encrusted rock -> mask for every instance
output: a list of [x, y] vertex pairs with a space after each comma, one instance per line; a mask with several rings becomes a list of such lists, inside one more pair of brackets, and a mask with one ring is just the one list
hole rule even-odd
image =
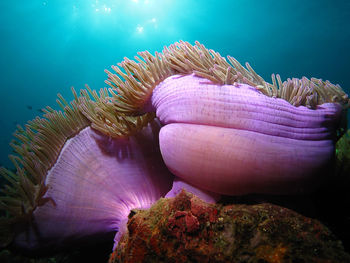
[[188, 192], [182, 191], [176, 198], [161, 199], [148, 210], [135, 210], [130, 214], [127, 227], [128, 231], [122, 237], [116, 249], [110, 256], [110, 263], [125, 262], [268, 262], [272, 263], [283, 262], [350, 262], [350, 255], [345, 252], [341, 242], [319, 221], [305, 217], [289, 209], [267, 203], [252, 205], [219, 205], [209, 204], [204, 202]]

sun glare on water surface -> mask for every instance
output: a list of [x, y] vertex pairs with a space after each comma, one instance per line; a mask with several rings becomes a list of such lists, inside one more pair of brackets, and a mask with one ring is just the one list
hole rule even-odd
[[[175, 5], [172, 0], [159, 1], [157, 0], [130, 0], [126, 1], [110, 0], [102, 0], [84, 1], [80, 0], [78, 1], [71, 1], [70, 14], [65, 13], [70, 16], [70, 20], [79, 23], [84, 23], [88, 27], [94, 27], [97, 25], [102, 26], [100, 25], [111, 27], [127, 27], [128, 31], [136, 36], [154, 32], [159, 29], [159, 23], [165, 25], [169, 10]], [[48, 0], [42, 2], [42, 6], [45, 8], [49, 8], [53, 4]]]

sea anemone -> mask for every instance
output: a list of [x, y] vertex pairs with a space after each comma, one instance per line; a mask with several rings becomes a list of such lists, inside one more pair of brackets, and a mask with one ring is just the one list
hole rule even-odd
[[208, 201], [215, 202], [221, 194], [234, 195], [252, 193], [297, 193], [310, 190], [321, 182], [323, 172], [331, 167], [334, 155], [334, 146], [349, 99], [339, 86], [319, 79], [292, 79], [282, 82], [279, 75], [272, 75], [272, 84], [265, 81], [247, 64], [245, 69], [233, 57], [228, 57], [229, 62], [218, 53], [207, 49], [197, 41], [195, 47], [183, 41], [170, 46], [154, 56], [147, 52], [141, 52], [135, 61], [127, 59], [112, 68], [116, 73], [107, 72], [109, 89], [104, 88], [98, 93], [88, 87], [78, 96], [73, 89], [75, 100], [69, 104], [60, 95], [58, 101], [64, 111], [56, 111], [48, 107], [44, 116], [29, 122], [24, 129], [20, 126], [14, 136], [19, 139], [11, 144], [17, 155], [10, 157], [16, 168], [16, 173], [2, 168], [1, 173], [9, 183], [2, 190], [3, 194], [0, 198], [0, 206], [6, 213], [1, 223], [2, 245], [13, 244], [21, 248], [39, 250], [53, 245], [59, 246], [78, 241], [104, 238], [122, 228], [130, 210], [136, 208], [147, 208], [170, 190], [174, 173], [176, 177], [172, 189], [166, 196], [173, 196], [183, 187]]
[[163, 159], [171, 172], [186, 182], [210, 192], [231, 195], [253, 193], [298, 193], [312, 190], [323, 180], [323, 176], [332, 166], [334, 155], [334, 145], [343, 125], [342, 120], [349, 105], [349, 99], [339, 85], [313, 78], [292, 79], [282, 82], [279, 75], [272, 75], [272, 84], [268, 83], [253, 70], [248, 63], [243, 67], [233, 57], [228, 57], [228, 61], [215, 51], [207, 49], [197, 41], [195, 47], [184, 41], [165, 48], [162, 54], [158, 53], [153, 56], [147, 52], [142, 52], [135, 58], [137, 62], [127, 59], [112, 68], [117, 74], [106, 71], [109, 77], [106, 83], [111, 86], [110, 92], [114, 98], [113, 104], [116, 111], [132, 116], [155, 112], [162, 125], [160, 133], [160, 147]]

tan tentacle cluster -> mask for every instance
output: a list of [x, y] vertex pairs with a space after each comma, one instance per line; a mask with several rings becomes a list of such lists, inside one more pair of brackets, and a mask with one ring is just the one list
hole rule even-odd
[[0, 209], [5, 211], [14, 217], [21, 218], [31, 214], [36, 207], [47, 201], [43, 197], [47, 190], [47, 187], [44, 182], [48, 171], [53, 165], [57, 159], [62, 148], [67, 139], [73, 136], [90, 123], [79, 110], [78, 105], [78, 98], [75, 92], [73, 91], [76, 99], [69, 104], [59, 93], [57, 101], [63, 111], [58, 111], [48, 107], [43, 110], [45, 113], [42, 118], [38, 117], [26, 124], [25, 128], [18, 126], [14, 134], [15, 139], [10, 144], [16, 154], [9, 156], [16, 169], [16, 172], [0, 167], [0, 174], [7, 180], [8, 184], [1, 189], [0, 204]]
[[81, 111], [91, 123], [91, 127], [111, 137], [121, 137], [133, 135], [138, 132], [151, 121], [155, 118], [155, 113], [148, 113], [141, 116], [126, 116], [121, 112], [117, 112], [113, 104], [115, 94], [111, 89], [111, 95], [106, 88], [100, 90], [99, 95], [95, 90], [91, 90], [89, 86], [86, 86], [86, 90], [81, 90], [81, 96], [79, 99], [79, 107]]
[[343, 91], [339, 85], [334, 85], [328, 81], [324, 81], [320, 79], [313, 78], [309, 79], [305, 77], [298, 79], [296, 78], [288, 79], [282, 83], [280, 76], [272, 74], [272, 84], [268, 83], [268, 89], [262, 90], [263, 93], [268, 96], [273, 97], [281, 98], [287, 101], [291, 104], [295, 106], [306, 106], [309, 108], [314, 109], [318, 105], [329, 102], [332, 103], [338, 103], [342, 105], [345, 109], [349, 107], [349, 99], [347, 94]]
[[127, 114], [140, 112], [147, 101], [152, 92], [154, 87], [167, 77], [176, 74], [169, 66], [166, 61], [163, 54], [157, 53], [153, 57], [148, 51], [137, 53], [141, 57], [134, 56], [138, 63], [134, 61], [125, 58], [123, 62], [117, 64], [119, 66], [112, 66], [112, 68], [117, 74], [112, 73], [106, 69], [105, 71], [108, 75], [108, 80], [104, 81], [112, 88], [108, 89], [113, 96], [114, 101], [114, 105], [117, 111]]
[[217, 52], [208, 49], [203, 45], [198, 42], [193, 46], [186, 42], [181, 41], [164, 48], [162, 53], [156, 53], [154, 57], [148, 52], [139, 52], [139, 57], [135, 56], [135, 61], [126, 58], [116, 66], [111, 66], [115, 73], [106, 70], [108, 77], [107, 84], [111, 87], [109, 91], [113, 96], [113, 103], [116, 111], [129, 115], [139, 114], [147, 101], [155, 86], [164, 79], [175, 74], [193, 74], [207, 79], [218, 84], [229, 84], [244, 83], [255, 87], [267, 96], [284, 99], [295, 106], [306, 106], [310, 108], [314, 108], [318, 105], [328, 102], [335, 102], [340, 104], [347, 108], [349, 105], [349, 98], [339, 85], [334, 85], [329, 82], [314, 78], [310, 80], [305, 77], [298, 79], [295, 78], [282, 82], [279, 75], [272, 75], [272, 83], [267, 82], [253, 70], [251, 66], [246, 62], [246, 69], [238, 61], [232, 57], [228, 56], [227, 60]]

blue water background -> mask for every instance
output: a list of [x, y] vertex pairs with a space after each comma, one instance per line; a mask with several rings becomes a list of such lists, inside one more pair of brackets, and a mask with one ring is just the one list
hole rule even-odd
[[73, 98], [70, 89], [71, 85], [80, 90], [87, 82], [94, 90], [105, 87], [104, 80], [106, 76], [103, 70], [121, 61], [125, 56], [131, 58], [139, 51], [148, 50], [153, 53], [178, 40], [186, 40], [193, 44], [196, 39], [224, 56], [232, 55], [242, 63], [249, 62], [256, 72], [269, 81], [271, 73], [279, 73], [284, 81], [287, 77], [315, 77], [329, 80], [333, 83], [338, 83], [349, 93], [350, 87], [350, 1], [327, 0], [290, 0], [286, 1], [258, 0], [132, 0], [93, 0], [47, 0], [43, 1], [31, 0], [0, 0], [0, 95], [1, 99], [0, 108], [0, 164], [10, 167], [7, 155], [11, 153], [11, 149], [8, 145], [17, 124], [23, 125], [29, 120], [41, 115], [39, 110], [47, 105], [55, 106], [56, 94], [60, 93], [69, 100]]

